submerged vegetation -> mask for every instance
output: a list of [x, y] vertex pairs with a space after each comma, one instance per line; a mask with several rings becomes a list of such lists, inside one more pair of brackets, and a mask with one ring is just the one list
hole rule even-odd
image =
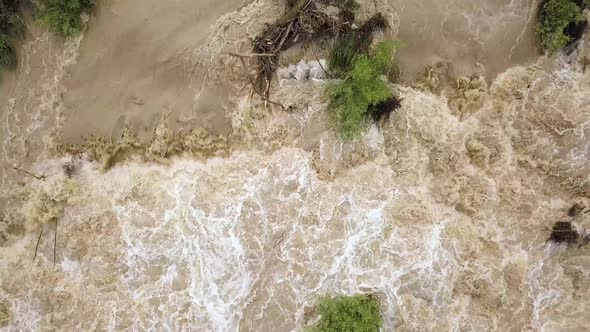
[[14, 69], [17, 63], [15, 51], [14, 50], [4, 35], [0, 35], [0, 72], [6, 69]]
[[318, 310], [321, 317], [319, 323], [307, 331], [312, 332], [378, 332], [382, 324], [378, 301], [375, 297], [366, 295], [356, 295], [354, 296], [341, 296], [333, 298], [325, 298], [320, 301]]
[[24, 32], [24, 21], [21, 14], [20, 10], [21, 0], [0, 0], [0, 34], [6, 37], [14, 38], [15, 37], [21, 37]]
[[582, 13], [583, 9], [590, 7], [590, 1], [586, 0], [545, 0], [541, 2], [539, 10], [537, 31], [542, 47], [551, 52], [557, 51], [572, 42], [580, 38], [587, 23]]
[[575, 243], [579, 240], [579, 235], [577, 231], [573, 227], [571, 222], [564, 221], [560, 221], [555, 223], [552, 229], [552, 232], [548, 241], [559, 243]]
[[567, 216], [571, 219], [567, 221], [559, 221], [554, 224], [550, 235], [546, 242], [565, 243], [570, 245], [578, 243], [580, 247], [590, 243], [590, 234], [586, 234], [585, 236], [578, 231], [572, 222], [581, 216], [590, 213], [590, 210], [584, 204], [577, 202], [568, 209]]
[[95, 0], [39, 0], [36, 2], [37, 8], [36, 17], [41, 23], [45, 25], [51, 30], [66, 36], [69, 36], [80, 32], [84, 25], [81, 15], [89, 13], [95, 5]]
[[24, 30], [24, 22], [20, 10], [20, 0], [0, 0], [0, 72], [6, 69], [14, 69], [17, 64], [16, 51], [15, 53], [14, 41], [23, 36]]

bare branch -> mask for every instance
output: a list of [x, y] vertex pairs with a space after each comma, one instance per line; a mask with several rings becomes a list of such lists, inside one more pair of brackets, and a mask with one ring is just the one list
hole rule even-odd
[[253, 53], [247, 54], [230, 52], [227, 54], [229, 55], [242, 58], [262, 57], [274, 57], [275, 55], [276, 54], [268, 53], [270, 54], [262, 53]]
[[[264, 101], [269, 103], [280, 107], [284, 110], [288, 109], [283, 105], [277, 102], [271, 100], [258, 91], [256, 90], [254, 81], [250, 75], [248, 75], [249, 84], [251, 84], [253, 88], [253, 93], [255, 93], [259, 95]], [[245, 62], [243, 57], [240, 57], [240, 61], [241, 61], [243, 66], [247, 69], [247, 66]]]
[[40, 176], [34, 174], [26, 170], [18, 168], [19, 167], [13, 166], [13, 169], [21, 172], [38, 180], [40, 180], [44, 181], [46, 178], [45, 174], [44, 174]]
[[54, 239], [53, 257], [53, 268], [55, 268], [56, 258], [56, 253], [57, 231], [58, 221], [56, 217], [55, 222]]
[[41, 238], [43, 233], [44, 227], [44, 225], [42, 225], [35, 248], [33, 260], [34, 261], [37, 255], [39, 245], [40, 241]]

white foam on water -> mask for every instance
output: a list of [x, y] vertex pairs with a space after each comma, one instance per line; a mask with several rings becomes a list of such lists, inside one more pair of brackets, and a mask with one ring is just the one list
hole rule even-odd
[[[575, 85], [582, 77], [568, 66], [551, 73], [527, 68], [514, 68], [499, 76], [487, 94], [488, 101], [463, 122], [449, 105], [449, 97], [401, 87], [404, 106], [381, 130], [373, 125], [364, 140], [374, 157], [340, 168], [351, 146], [327, 136], [319, 137], [319, 159], [329, 164], [330, 177], [326, 179], [315, 170], [313, 152], [286, 146], [273, 152], [243, 151], [227, 158], [204, 161], [173, 159], [168, 166], [129, 161], [101, 173], [97, 164], [85, 162], [71, 181], [61, 174], [61, 163], [68, 159], [39, 161], [31, 171], [48, 171], [49, 180], [27, 182], [25, 199], [69, 181], [76, 189], [59, 220], [57, 268], [52, 270], [52, 229], [48, 226], [35, 262], [30, 261], [39, 230], [30, 226], [19, 239], [0, 248], [0, 299], [10, 313], [10, 330], [184, 330], [207, 331], [301, 331], [311, 318], [306, 314], [322, 295], [372, 293], [380, 298], [385, 330], [556, 330], [555, 325], [573, 329], [581, 327], [576, 310], [588, 309], [589, 303], [574, 286], [573, 272], [584, 268], [583, 262], [568, 262], [563, 247], [545, 243], [548, 226], [561, 217], [576, 192], [551, 181], [576, 178], [584, 189], [584, 167], [590, 142], [585, 134], [589, 120], [561, 121], [563, 99], [567, 99], [585, 115], [584, 90]], [[213, 27], [216, 38], [199, 51], [210, 79], [215, 79], [214, 61], [232, 42], [224, 39], [226, 22], [254, 29], [250, 14], [263, 10], [265, 2], [257, 0]], [[314, 76], [313, 61], [288, 67], [283, 76], [290, 85]], [[306, 124], [318, 110], [311, 107], [292, 119]], [[49, 108], [56, 89], [49, 82], [45, 107]], [[475, 138], [481, 150], [467, 150], [467, 138]], [[76, 53], [64, 52], [64, 69]], [[237, 102], [242, 109], [252, 108], [246, 97]], [[231, 125], [238, 129], [243, 121], [237, 114]], [[480, 13], [466, 20], [471, 24], [487, 14]], [[582, 254], [569, 247], [572, 257]], [[484, 162], [476, 159], [482, 150]]]

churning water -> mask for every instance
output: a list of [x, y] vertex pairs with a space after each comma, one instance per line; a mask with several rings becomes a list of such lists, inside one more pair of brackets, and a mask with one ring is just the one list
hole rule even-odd
[[[185, 36], [194, 29], [189, 14], [200, 6], [175, 0], [153, 25], [148, 24], [157, 13], [144, 9], [131, 15], [133, 0], [100, 3], [97, 22], [83, 38], [68, 41], [63, 49], [46, 35], [24, 45], [29, 68], [8, 79], [2, 93], [2, 223], [0, 227], [0, 326], [6, 330], [104, 330], [299, 331], [314, 321], [313, 306], [321, 295], [372, 293], [380, 297], [385, 331], [523, 331], [585, 331], [590, 304], [590, 256], [587, 248], [546, 243], [553, 222], [567, 219], [567, 209], [575, 202], [590, 205], [590, 77], [576, 62], [589, 48], [583, 43], [573, 56], [538, 60], [524, 48], [511, 61], [485, 55], [525, 43], [534, 4], [526, 1], [487, 1], [481, 8], [463, 0], [430, 7], [396, 1], [377, 1], [362, 8], [391, 13], [392, 23], [398, 22], [400, 37], [417, 41], [402, 55], [402, 63], [410, 63], [414, 51], [426, 55], [413, 63], [417, 67], [430, 56], [446, 61], [430, 68], [427, 78], [401, 90], [403, 108], [380, 130], [373, 128], [361, 142], [343, 144], [324, 122], [323, 79], [295, 79], [286, 74], [275, 88], [275, 99], [298, 106], [293, 114], [271, 111], [241, 95], [225, 96], [227, 103], [207, 83], [243, 86], [243, 69], [239, 61], [223, 55], [231, 50], [247, 50], [250, 38], [281, 13], [282, 4], [264, 0], [243, 4], [226, 2], [209, 29], [199, 29], [203, 40], [189, 50], [176, 38], [165, 51], [157, 48], [167, 36]], [[127, 158], [106, 172], [98, 161], [61, 155], [59, 146], [76, 135], [85, 120], [76, 107], [90, 103], [74, 96], [104, 99], [106, 124], [87, 127], [91, 135], [112, 135], [123, 120], [140, 138], [127, 145], [148, 145], [142, 158]], [[104, 87], [93, 81], [94, 93], [72, 83], [91, 77], [106, 62], [131, 61], [132, 57], [118, 55], [128, 44], [114, 38], [100, 46], [97, 42], [102, 24], [125, 21], [126, 43], [150, 29], [157, 36], [136, 46], [150, 55], [128, 69], [139, 76], [122, 93], [114, 94], [116, 70], [101, 73]], [[215, 133], [232, 132], [226, 140], [199, 135], [181, 143], [197, 152], [154, 163], [145, 161], [174, 144], [164, 121], [154, 130], [139, 109], [156, 105], [166, 110], [146, 111], [148, 119], [163, 113], [187, 122], [182, 104], [194, 102], [195, 117], [201, 115]], [[454, 46], [420, 44], [408, 28], [425, 16], [434, 16], [432, 32], [442, 23], [450, 45], [471, 38], [478, 40], [478, 48], [465, 45], [463, 51], [482, 55], [483, 72], [470, 71]], [[195, 95], [172, 106], [177, 86], [185, 84]], [[183, 69], [179, 76], [155, 71], [151, 82], [143, 71], [160, 66]], [[590, 228], [590, 213], [572, 219], [581, 233]], [[12, 169], [13, 165], [47, 177], [43, 182]], [[71, 178], [62, 173], [63, 162], [74, 162], [76, 170]], [[453, 62], [472, 76], [450, 76]], [[459, 31], [459, 17], [469, 18], [468, 31]], [[495, 34], [512, 36], [505, 44], [497, 45]], [[210, 115], [212, 109], [220, 110], [228, 124]], [[88, 145], [109, 155], [111, 145]], [[159, 98], [159, 83], [171, 88]], [[199, 155], [200, 148], [221, 151]], [[440, 20], [439, 11], [456, 19]], [[184, 8], [186, 20], [174, 19]], [[41, 229], [37, 258], [32, 259]], [[91, 121], [100, 121], [101, 115], [89, 114]], [[35, 62], [47, 63], [44, 69], [36, 68]], [[200, 8], [217, 8], [213, 1]], [[115, 63], [118, 70], [125, 70], [125, 63]], [[135, 119], [143, 124], [133, 129]], [[118, 152], [123, 143], [113, 143]]]

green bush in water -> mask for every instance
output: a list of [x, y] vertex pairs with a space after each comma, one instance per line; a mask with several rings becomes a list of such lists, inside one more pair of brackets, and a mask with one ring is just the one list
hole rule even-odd
[[[565, 46], [571, 41], [571, 37], [566, 34], [566, 29], [572, 24], [582, 23], [585, 19], [582, 13], [582, 9], [579, 4], [572, 0], [545, 0], [541, 5], [539, 15], [539, 20], [537, 30], [541, 43], [542, 47], [547, 50], [553, 52], [557, 51]], [[589, 6], [589, 1], [585, 0], [580, 4], [583, 6]]]
[[370, 106], [383, 102], [394, 96], [394, 90], [382, 77], [392, 65], [394, 50], [401, 45], [396, 41], [381, 42], [369, 55], [358, 55], [351, 59], [352, 63], [342, 79], [328, 86], [328, 93], [330, 100], [330, 108], [342, 138], [349, 140], [359, 137], [368, 125], [367, 112]]
[[378, 332], [382, 324], [378, 300], [372, 297], [364, 295], [357, 295], [353, 296], [341, 296], [334, 298], [327, 298], [321, 299], [318, 309], [321, 316], [319, 323], [315, 326], [307, 330], [310, 332]]
[[15, 51], [14, 50], [9, 43], [5, 35], [0, 35], [0, 72], [6, 69], [14, 69], [17, 63]]
[[43, 24], [53, 31], [67, 36], [75, 34], [81, 31], [84, 25], [81, 16], [84, 13], [89, 13], [93, 8], [95, 4], [95, 0], [37, 0], [36, 5], [37, 9], [36, 14], [36, 18]]

